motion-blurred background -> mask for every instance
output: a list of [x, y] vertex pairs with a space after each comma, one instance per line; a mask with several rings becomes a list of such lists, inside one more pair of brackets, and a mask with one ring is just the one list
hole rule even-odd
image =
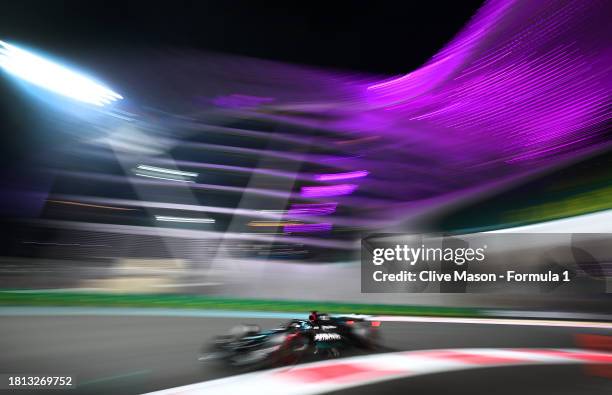
[[[517, 260], [531, 233], [556, 233], [559, 241], [546, 246], [560, 265], [577, 259], [567, 245], [605, 240], [612, 229], [612, 155], [610, 148], [610, 1], [527, 1], [493, 0], [452, 2], [176, 2], [154, 5], [150, 2], [5, 1], [0, 10], [0, 178], [1, 182], [0, 293], [0, 372], [46, 373], [52, 368], [79, 375], [80, 393], [139, 393], [226, 376], [230, 372], [197, 365], [195, 355], [202, 342], [247, 318], [264, 327], [312, 309], [392, 316], [381, 328], [389, 351], [471, 347], [610, 347], [609, 333], [611, 254], [600, 257], [595, 270], [584, 269], [592, 281], [575, 292], [544, 288], [538, 295], [518, 292], [363, 294], [360, 287], [360, 239], [378, 233], [457, 235], [491, 231], [518, 233], [506, 252]], [[412, 392], [447, 393], [448, 387], [465, 394], [497, 388], [501, 393], [608, 393], [610, 381], [589, 381], [609, 374], [609, 369], [587, 377], [580, 368], [539, 366], [482, 376], [466, 372], [412, 381]], [[376, 393], [400, 393], [395, 381]], [[490, 321], [508, 315], [518, 321]], [[499, 361], [490, 356], [470, 363]]]
[[[4, 67], [3, 88], [3, 264], [2, 287], [12, 288], [151, 293], [179, 293], [268, 298], [426, 304], [539, 304], [537, 298], [493, 296], [480, 301], [470, 296], [360, 295], [358, 277], [359, 239], [375, 232], [417, 232], [457, 234], [504, 229], [519, 232], [597, 233], [609, 231], [610, 188], [608, 47], [605, 37], [608, 6], [600, 2], [528, 3], [492, 1], [376, 7], [366, 2], [295, 6], [243, 2], [190, 4], [157, 8], [135, 2], [116, 8], [104, 4], [38, 3], [34, 14], [26, 2], [7, 3], [2, 25]], [[46, 87], [44, 78], [33, 82], [11, 69], [18, 50], [27, 50], [93, 77], [120, 95], [121, 99], [102, 105], [82, 103]]]

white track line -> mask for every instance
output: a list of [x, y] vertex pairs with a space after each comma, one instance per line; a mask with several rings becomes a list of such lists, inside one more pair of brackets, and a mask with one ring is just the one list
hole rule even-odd
[[520, 319], [504, 318], [474, 318], [452, 317], [416, 316], [372, 316], [370, 320], [390, 322], [412, 322], [435, 323], [479, 324], [492, 325], [507, 325], [530, 326], [564, 327], [587, 328], [612, 329], [612, 322], [579, 321], [565, 320]]

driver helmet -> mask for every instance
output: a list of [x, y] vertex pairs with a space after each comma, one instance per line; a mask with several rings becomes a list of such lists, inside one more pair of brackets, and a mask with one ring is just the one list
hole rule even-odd
[[316, 321], [318, 319], [318, 315], [317, 311], [312, 311], [309, 316], [309, 321]]

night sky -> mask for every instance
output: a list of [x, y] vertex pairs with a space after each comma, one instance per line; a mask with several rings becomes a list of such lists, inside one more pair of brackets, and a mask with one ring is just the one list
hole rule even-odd
[[155, 2], [125, 1], [121, 2], [79, 1], [20, 1], [4, 1], [0, 15], [0, 37], [26, 43], [49, 51], [76, 52], [80, 50], [142, 48], [194, 48], [325, 67], [394, 74], [406, 72], [420, 65], [439, 50], [469, 19], [481, 5], [482, 1], [311, 1], [306, 2], [270, 1], [241, 1]]

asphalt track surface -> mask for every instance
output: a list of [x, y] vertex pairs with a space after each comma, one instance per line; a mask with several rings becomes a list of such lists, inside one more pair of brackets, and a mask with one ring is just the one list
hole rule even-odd
[[[34, 393], [73, 394], [138, 394], [227, 376], [234, 372], [210, 362], [203, 363], [196, 361], [201, 345], [234, 325], [246, 322], [258, 324], [263, 328], [276, 326], [281, 319], [254, 319], [194, 317], [98, 316], [78, 316], [0, 316], [0, 373], [23, 374], [56, 374], [76, 376], [77, 388], [72, 390], [34, 391], [21, 390], [12, 392], [19, 394]], [[585, 375], [582, 366], [531, 366], [483, 369], [437, 374], [381, 383], [360, 388], [340, 391], [336, 394], [474, 394], [484, 393], [507, 394], [612, 394], [612, 380]], [[381, 328], [386, 351], [470, 347], [575, 347], [574, 335], [578, 333], [611, 334], [609, 330], [553, 327], [441, 323], [414, 323], [384, 322]]]

